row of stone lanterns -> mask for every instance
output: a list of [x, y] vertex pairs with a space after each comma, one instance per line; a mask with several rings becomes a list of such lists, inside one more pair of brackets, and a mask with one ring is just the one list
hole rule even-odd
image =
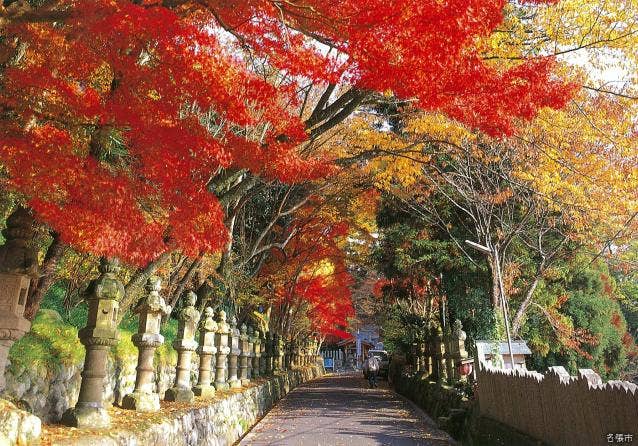
[[439, 382], [446, 383], [452, 383], [465, 380], [469, 370], [465, 365], [471, 362], [465, 347], [466, 334], [462, 328], [461, 322], [456, 320], [452, 330], [443, 330], [440, 324], [436, 324], [427, 331], [425, 342], [417, 343], [413, 353], [415, 370]]
[[[291, 367], [303, 367], [316, 361], [317, 342], [284, 343], [278, 334], [263, 333], [245, 325], [238, 328], [234, 317], [228, 322], [224, 310], [215, 313], [211, 307], [205, 308], [203, 317], [195, 307], [196, 295], [190, 290], [185, 297], [185, 306], [178, 314], [178, 333], [173, 345], [178, 354], [174, 385], [165, 392], [165, 401], [191, 402], [195, 396], [206, 399], [212, 398], [216, 391], [248, 385], [252, 379], [280, 372]], [[106, 370], [108, 349], [118, 342], [117, 324], [120, 299], [124, 296], [124, 288], [116, 275], [119, 269], [117, 261], [101, 260], [100, 276], [88, 286], [89, 313], [86, 327], [78, 333], [86, 349], [86, 354], [78, 403], [63, 415], [62, 423], [76, 427], [106, 428], [111, 424], [102, 400], [102, 391]], [[136, 380], [134, 391], [123, 398], [122, 406], [127, 409], [146, 412], [159, 411], [159, 396], [154, 389], [154, 352], [165, 341], [160, 333], [161, 320], [172, 311], [160, 295], [161, 287], [159, 278], [151, 277], [146, 286], [146, 295], [136, 311], [139, 315], [139, 329], [132, 339], [139, 351]], [[191, 386], [192, 353], [199, 354], [198, 381]]]

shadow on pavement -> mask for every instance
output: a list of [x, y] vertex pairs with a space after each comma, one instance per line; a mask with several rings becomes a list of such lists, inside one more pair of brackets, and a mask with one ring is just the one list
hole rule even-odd
[[432, 420], [425, 418], [394, 392], [388, 389], [386, 382], [382, 382], [378, 388], [370, 389], [360, 373], [354, 374], [329, 376], [306, 384], [294, 390], [279, 403], [239, 444], [244, 445], [427, 445], [450, 445], [455, 444], [448, 434], [436, 428]]

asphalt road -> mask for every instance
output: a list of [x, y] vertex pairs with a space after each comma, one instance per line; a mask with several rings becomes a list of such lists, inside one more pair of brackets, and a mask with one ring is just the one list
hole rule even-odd
[[410, 446], [424, 445], [454, 445], [454, 442], [448, 434], [436, 428], [434, 422], [421, 411], [388, 388], [385, 381], [380, 382], [379, 388], [369, 389], [361, 374], [355, 375], [334, 375], [307, 383], [293, 390], [272, 409], [238, 444], [246, 446], [283, 445], [335, 446], [384, 445]]

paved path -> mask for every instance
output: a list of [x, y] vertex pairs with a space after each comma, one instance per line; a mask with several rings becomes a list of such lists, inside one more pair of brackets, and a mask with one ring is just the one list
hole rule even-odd
[[334, 375], [307, 383], [293, 390], [268, 413], [239, 444], [247, 446], [281, 445], [300, 446], [331, 446], [398, 445], [403, 446], [428, 445], [439, 446], [455, 444], [446, 433], [436, 428], [432, 420], [419, 410], [392, 391], [388, 389], [385, 381], [381, 381], [379, 388], [370, 389], [360, 375]]

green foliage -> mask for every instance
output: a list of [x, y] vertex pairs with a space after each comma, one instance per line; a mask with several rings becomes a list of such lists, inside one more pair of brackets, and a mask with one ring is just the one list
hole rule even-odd
[[[49, 291], [42, 302], [41, 309], [33, 323], [30, 331], [13, 345], [10, 353], [11, 367], [15, 373], [28, 367], [46, 371], [50, 373], [62, 366], [79, 366], [83, 361], [85, 350], [78, 337], [78, 330], [86, 325], [87, 315], [87, 305], [83, 303], [67, 311], [63, 305], [65, 290], [63, 282], [57, 282]], [[131, 339], [138, 329], [138, 315], [129, 312], [124, 316], [119, 328], [119, 341], [111, 350], [114, 357], [122, 361], [130, 361], [137, 357], [138, 351]], [[165, 338], [164, 344], [157, 349], [155, 357], [158, 365], [175, 364], [177, 354], [171, 345], [177, 334], [177, 321], [170, 319], [162, 326], [161, 333]]]
[[388, 351], [397, 352], [410, 353], [412, 344], [416, 342], [423, 341], [427, 332], [428, 320], [412, 313], [401, 305], [396, 304], [391, 306], [388, 315], [383, 324], [384, 342], [384, 346]]
[[13, 345], [10, 351], [11, 366], [15, 371], [27, 368], [52, 371], [61, 366], [70, 366], [80, 364], [84, 356], [84, 349], [79, 340], [77, 328], [71, 326], [60, 320], [55, 312], [46, 311], [39, 313], [33, 323], [30, 331]]
[[497, 331], [497, 319], [491, 306], [489, 291], [484, 284], [488, 283], [484, 272], [468, 272], [464, 274], [460, 271], [450, 271], [444, 278], [443, 284], [448, 300], [450, 314], [452, 318], [460, 320], [468, 337], [466, 345], [471, 346], [475, 340], [484, 339], [499, 339]]
[[627, 323], [629, 332], [638, 337], [638, 282], [634, 277], [628, 276], [622, 276], [618, 273], [617, 278], [619, 291], [623, 297], [620, 303], [622, 311]]
[[40, 308], [53, 310], [60, 314], [64, 321], [69, 325], [80, 329], [86, 325], [88, 310], [86, 303], [82, 302], [76, 306], [69, 309], [65, 308], [64, 301], [66, 290], [64, 283], [60, 281], [54, 284], [47, 292], [41, 304]]
[[[468, 336], [468, 346], [476, 339], [493, 339], [496, 335], [496, 319], [490, 303], [490, 277], [486, 263], [474, 264], [462, 253], [457, 245], [449, 236], [448, 230], [454, 232], [457, 239], [462, 240], [470, 236], [461, 225], [444, 230], [435, 223], [423, 217], [418, 218], [403, 209], [399, 202], [389, 197], [384, 197], [378, 216], [378, 225], [382, 230], [382, 236], [378, 247], [374, 254], [379, 270], [389, 279], [417, 277], [441, 278], [440, 291], [446, 297], [448, 310], [451, 320], [457, 319], [461, 321]], [[411, 342], [409, 332], [412, 328], [404, 330], [401, 324], [408, 323], [405, 316], [399, 316], [396, 309], [391, 311], [384, 327], [384, 341], [393, 345], [404, 346]], [[448, 217], [461, 218], [454, 215], [454, 209], [442, 201], [440, 212]]]
[[118, 343], [112, 347], [111, 351], [115, 358], [125, 362], [129, 362], [133, 360], [137, 355], [138, 351], [131, 339], [133, 334], [135, 333], [134, 331], [124, 330], [120, 329]]
[[156, 349], [155, 356], [156, 364], [161, 365], [172, 364], [176, 363], [177, 357], [177, 353], [172, 346], [173, 341], [177, 338], [178, 320], [170, 319], [162, 325], [160, 332], [164, 337], [164, 343]]
[[[574, 271], [566, 283], [545, 285], [539, 292], [541, 299], [566, 293], [567, 298], [560, 312], [566, 317], [567, 325], [576, 333], [576, 340], [583, 341], [578, 348], [573, 348], [552, 338], [553, 333], [542, 331], [544, 314], [530, 313], [526, 328], [525, 336], [529, 337], [536, 351], [533, 359], [535, 368], [543, 368], [554, 365], [565, 365], [573, 375], [580, 368], [593, 368], [605, 379], [619, 378], [627, 364], [627, 347], [622, 342], [627, 326], [619, 303], [615, 280], [608, 275], [609, 271], [605, 265], [597, 264], [590, 267]], [[587, 334], [580, 338], [593, 336], [591, 343], [585, 339], [578, 339], [579, 330]], [[544, 343], [546, 348], [537, 348]]]

